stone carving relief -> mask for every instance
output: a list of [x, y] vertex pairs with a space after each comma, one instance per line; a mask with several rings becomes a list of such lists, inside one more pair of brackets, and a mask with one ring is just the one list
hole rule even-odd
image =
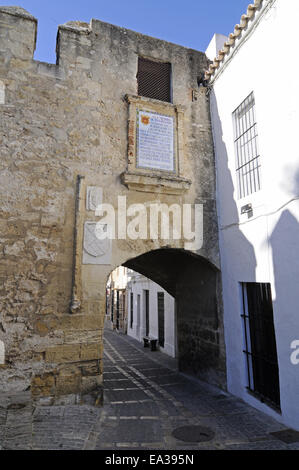
[[111, 265], [112, 241], [108, 238], [100, 239], [101, 234], [106, 233], [108, 229], [107, 224], [101, 224], [91, 221], [87, 221], [89, 222], [85, 222], [84, 228], [83, 251], [83, 264], [104, 265]]
[[98, 205], [102, 204], [102, 199], [103, 193], [102, 188], [93, 186], [88, 186], [87, 188], [86, 201], [86, 210], [91, 211], [95, 211]]

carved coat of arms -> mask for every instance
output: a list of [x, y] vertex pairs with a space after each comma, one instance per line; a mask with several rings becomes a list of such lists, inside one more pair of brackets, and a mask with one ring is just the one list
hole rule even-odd
[[[83, 248], [86, 256], [84, 256], [86, 264], [107, 264], [101, 262], [101, 258], [108, 254], [111, 249], [111, 241], [107, 235], [107, 224], [101, 224], [94, 222], [86, 222], [84, 228], [84, 235]], [[100, 258], [97, 262], [96, 258]]]

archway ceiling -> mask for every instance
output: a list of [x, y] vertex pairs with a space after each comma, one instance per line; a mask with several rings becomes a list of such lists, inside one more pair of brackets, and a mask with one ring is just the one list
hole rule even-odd
[[184, 271], [193, 264], [200, 265], [203, 267], [209, 267], [216, 271], [215, 266], [208, 262], [205, 258], [182, 249], [171, 249], [165, 248], [151, 251], [132, 259], [123, 264], [124, 266], [140, 273], [163, 287], [168, 293], [174, 297], [176, 296], [176, 287], [179, 280], [184, 275]]

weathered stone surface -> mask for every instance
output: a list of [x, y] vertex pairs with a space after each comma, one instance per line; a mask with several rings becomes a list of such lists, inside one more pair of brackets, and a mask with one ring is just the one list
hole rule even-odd
[[56, 387], [55, 386], [55, 378], [53, 373], [47, 373], [49, 374], [37, 375], [33, 378], [33, 379], [31, 383], [31, 389], [33, 396], [46, 396], [53, 395], [55, 392]]
[[63, 345], [48, 349], [45, 354], [45, 358], [46, 362], [57, 363], [75, 362], [80, 360], [80, 355], [81, 347], [78, 343], [73, 345]]
[[80, 389], [81, 379], [81, 375], [79, 369], [75, 368], [70, 368], [66, 369], [62, 369], [57, 376], [56, 381], [56, 394], [70, 394], [78, 392]]
[[[106, 282], [109, 274], [116, 266], [132, 261], [138, 268], [138, 256], [166, 247], [163, 240], [141, 240], [125, 239], [113, 240], [111, 258], [108, 265], [82, 265], [83, 231], [85, 221], [98, 222], [96, 215], [86, 209], [86, 191], [88, 187], [102, 187], [103, 201], [117, 207], [118, 196], [127, 196], [127, 206], [133, 203], [144, 204], [155, 201], [167, 204], [193, 204], [199, 201], [204, 204], [204, 218], [206, 222], [203, 247], [196, 253], [198, 265], [194, 272], [200, 275], [200, 266], [203, 261], [219, 267], [215, 191], [214, 159], [208, 100], [204, 88], [198, 89], [197, 78], [206, 69], [208, 61], [203, 53], [151, 38], [95, 20], [89, 25], [79, 22], [71, 22], [58, 28], [57, 65], [41, 63], [33, 60], [36, 37], [36, 20], [22, 8], [0, 7], [0, 81], [5, 86], [5, 102], [0, 98], [0, 140], [1, 144], [0, 185], [1, 208], [0, 213], [0, 340], [4, 342], [6, 367], [0, 369], [0, 379], [3, 390], [24, 390], [30, 387], [34, 397], [70, 393], [75, 394], [102, 381], [102, 331], [104, 323]], [[166, 179], [152, 172], [129, 179], [134, 155], [128, 155], [128, 148], [134, 150], [132, 119], [126, 96], [137, 96], [137, 55], [172, 63], [173, 103], [167, 105], [146, 98], [151, 109], [163, 110], [167, 106], [177, 119], [176, 134], [178, 149], [177, 175]], [[214, 350], [211, 364], [221, 376], [223, 367], [223, 342], [220, 298], [216, 279], [209, 271], [207, 283], [210, 297], [204, 312], [195, 305], [200, 296], [189, 290], [177, 269], [175, 256], [171, 264], [171, 253], [165, 266], [155, 266], [154, 259], [143, 258], [140, 267], [162, 284], [182, 297], [177, 301], [193, 329], [191, 337], [196, 347], [196, 354], [187, 354], [188, 337], [183, 335], [179, 341], [186, 360], [200, 357], [201, 351]], [[185, 256], [181, 241], [173, 240], [168, 247]], [[209, 324], [203, 326], [194, 318], [203, 315]], [[60, 368], [67, 365], [76, 368], [64, 374]], [[186, 291], [191, 300], [189, 308], [183, 301]], [[194, 88], [198, 92], [197, 101], [191, 101]], [[203, 292], [204, 288], [194, 285], [194, 292]]]
[[93, 343], [95, 344], [82, 344], [81, 349], [81, 360], [90, 360], [99, 359], [102, 357], [102, 353], [103, 349], [101, 344], [97, 343]]

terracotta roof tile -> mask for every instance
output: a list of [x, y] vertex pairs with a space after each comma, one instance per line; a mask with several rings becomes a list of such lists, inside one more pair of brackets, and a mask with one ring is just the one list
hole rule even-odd
[[205, 73], [205, 78], [208, 82], [212, 78], [216, 71], [221, 65], [226, 57], [230, 52], [232, 46], [234, 45], [237, 38], [242, 35], [242, 31], [246, 28], [250, 21], [254, 21], [256, 11], [262, 9], [263, 3], [269, 0], [256, 0], [248, 6], [246, 14], [243, 14], [241, 18], [240, 23], [236, 25], [233, 32], [229, 34], [228, 39], [224, 44], [223, 48], [219, 51], [217, 56], [212, 63], [209, 68]]

